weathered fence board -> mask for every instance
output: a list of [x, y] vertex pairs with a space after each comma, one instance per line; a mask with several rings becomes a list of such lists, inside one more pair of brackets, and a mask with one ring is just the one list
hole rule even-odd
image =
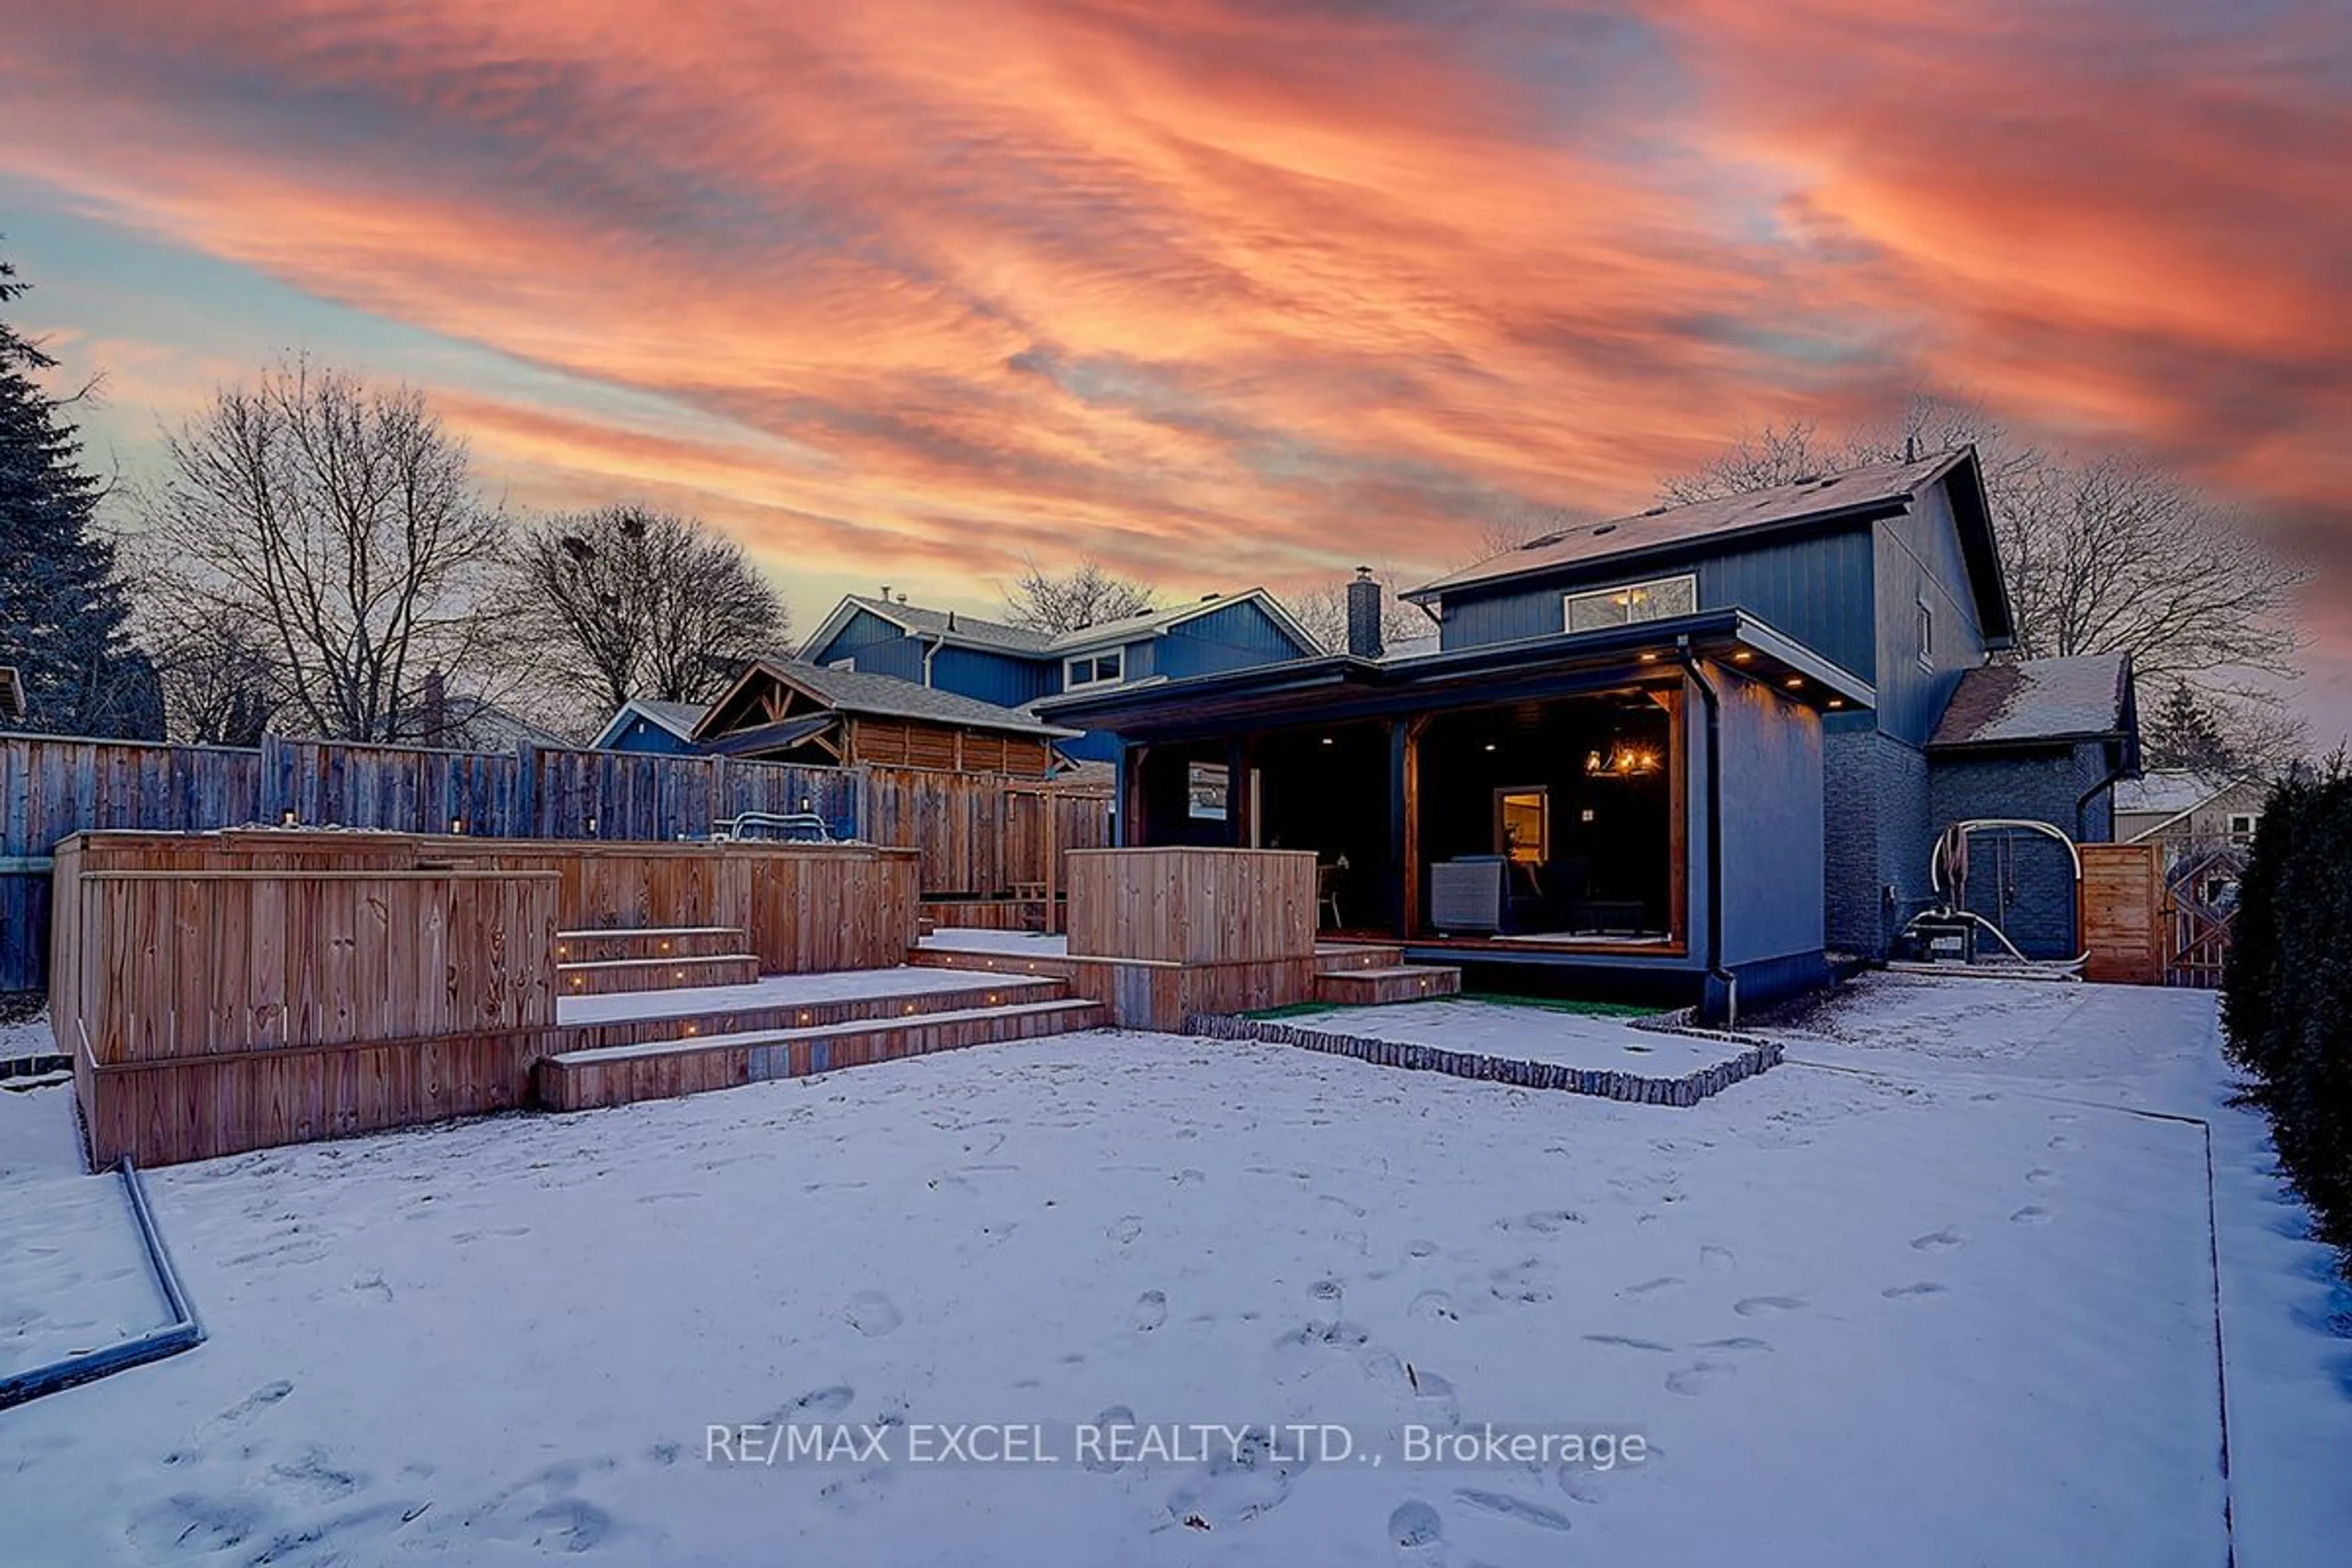
[[718, 824], [751, 811], [816, 813], [836, 837], [917, 849], [922, 894], [998, 898], [1024, 884], [1061, 884], [1061, 855], [1109, 841], [1108, 792], [1064, 789], [1034, 780], [894, 768], [825, 769], [699, 756], [666, 756], [524, 746], [514, 755], [269, 739], [257, 751], [113, 742], [59, 737], [0, 735], [0, 991], [40, 989], [46, 983], [51, 921], [49, 858], [57, 843], [73, 832], [104, 828], [179, 833], [253, 824], [365, 828], [445, 836], [460, 824], [465, 838], [654, 842], [707, 838]]

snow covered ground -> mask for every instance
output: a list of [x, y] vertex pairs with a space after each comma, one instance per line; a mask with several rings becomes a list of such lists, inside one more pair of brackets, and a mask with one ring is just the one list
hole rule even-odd
[[[618, 1110], [518, 1118], [237, 1157], [152, 1174], [157, 1214], [213, 1339], [197, 1352], [0, 1415], [0, 1477], [12, 1553], [37, 1563], [510, 1561], [584, 1550], [612, 1561], [1023, 1563], [2221, 1563], [2225, 1548], [2205, 1127], [2212, 1120], [2240, 1563], [2340, 1563], [2352, 1539], [2352, 1344], [2326, 1331], [2343, 1301], [2266, 1170], [2257, 1125], [2221, 1105], [2210, 996], [2104, 988], [1885, 982], [1788, 1036], [1790, 1063], [1685, 1110], [1410, 1074], [1280, 1047], [1103, 1032], [965, 1051]], [[1036, 1423], [1051, 1465], [707, 1459], [710, 1426], [892, 1422], [897, 1453], [924, 1423]], [[1073, 1423], [1345, 1424], [1353, 1452], [1303, 1438], [1083, 1463]], [[1639, 1463], [1407, 1462], [1410, 1434], [1493, 1425], [1532, 1434], [1641, 1436]], [[52, 1136], [10, 1115], [0, 1141]], [[63, 1090], [26, 1100], [62, 1121]]]

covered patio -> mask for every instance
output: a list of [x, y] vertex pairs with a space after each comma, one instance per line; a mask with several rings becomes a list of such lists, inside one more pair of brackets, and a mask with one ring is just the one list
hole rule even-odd
[[1307, 849], [1318, 856], [1318, 926], [1327, 936], [1392, 942], [1433, 960], [1601, 970], [1727, 1012], [1743, 982], [1752, 998], [1808, 983], [1822, 971], [1821, 714], [1870, 705], [1869, 689], [1743, 612], [1725, 611], [1404, 659], [1339, 657], [1111, 692], [1056, 705], [1055, 718], [1119, 733], [1121, 843]]

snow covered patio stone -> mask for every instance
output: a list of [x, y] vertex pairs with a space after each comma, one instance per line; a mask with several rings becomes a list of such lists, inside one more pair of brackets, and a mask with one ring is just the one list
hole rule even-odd
[[[1877, 990], [1786, 1042], [1785, 1066], [1681, 1111], [1378, 1068], [1289, 1047], [1150, 1035], [1072, 1035], [614, 1110], [500, 1119], [173, 1167], [150, 1180], [156, 1212], [213, 1339], [196, 1352], [37, 1402], [0, 1418], [10, 1550], [30, 1563], [520, 1563], [574, 1550], [608, 1563], [1259, 1563], [2219, 1564], [2225, 1550], [2205, 1135], [2186, 1115], [2221, 1115], [2210, 996], [2042, 985], [2033, 1000]], [[2233, 1453], [2244, 1563], [2340, 1563], [2347, 1403], [2298, 1314], [2319, 1293], [2236, 1124], [2215, 1141], [2232, 1336]], [[1259, 1427], [1241, 1448], [1028, 1463], [709, 1460], [712, 1428], [1002, 1422], [1066, 1446], [1077, 1424], [1123, 1420]], [[1643, 1438], [1640, 1463], [1405, 1462], [1408, 1435], [1486, 1429]], [[1287, 1423], [1340, 1424], [1357, 1446], [1345, 1459], [1265, 1439]]]

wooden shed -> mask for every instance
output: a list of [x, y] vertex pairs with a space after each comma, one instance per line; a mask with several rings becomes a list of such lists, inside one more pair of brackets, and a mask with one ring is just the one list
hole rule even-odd
[[1055, 741], [1075, 738], [1080, 731], [1046, 723], [1024, 710], [1006, 708], [888, 676], [782, 659], [761, 659], [748, 667], [696, 725], [692, 743], [699, 752], [769, 761], [839, 765], [867, 763], [1043, 778], [1056, 769]]

